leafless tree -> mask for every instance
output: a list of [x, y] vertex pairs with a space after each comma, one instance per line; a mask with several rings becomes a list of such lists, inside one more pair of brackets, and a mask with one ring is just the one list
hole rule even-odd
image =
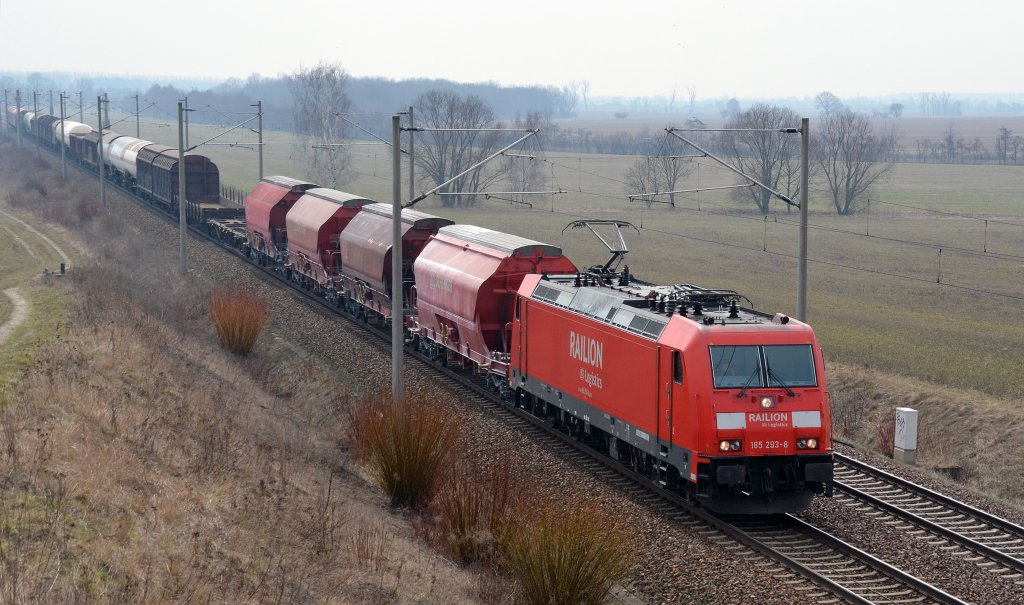
[[[541, 160], [534, 154], [523, 153], [506, 155], [502, 160], [504, 174], [510, 191], [537, 191], [544, 190], [547, 184], [547, 174], [544, 169]], [[525, 119], [519, 117], [515, 121], [515, 128], [546, 130], [553, 126], [544, 120], [539, 112], [530, 112]], [[513, 195], [512, 200], [519, 202], [531, 203], [530, 196], [522, 195]]]
[[[727, 122], [724, 128], [733, 129], [757, 129], [758, 131], [721, 133], [718, 146], [737, 168], [771, 188], [793, 198], [799, 194], [800, 174], [800, 140], [798, 136], [776, 132], [781, 129], [798, 125], [801, 119], [790, 109], [768, 104], [756, 104]], [[769, 214], [772, 194], [758, 187], [732, 190], [737, 199], [752, 201], [762, 214]]]
[[998, 131], [996, 142], [996, 153], [997, 159], [1000, 164], [1006, 164], [1009, 157], [1009, 151], [1011, 144], [1013, 131], [1003, 126], [1001, 126]]
[[[432, 90], [420, 95], [415, 102], [417, 126], [427, 128], [468, 130], [422, 133], [417, 139], [424, 144], [417, 147], [416, 160], [420, 173], [437, 185], [442, 183], [467, 169], [492, 153], [498, 147], [499, 133], [491, 131], [475, 131], [471, 130], [502, 126], [495, 119], [492, 109], [484, 100], [474, 95], [463, 97], [454, 92], [445, 90]], [[445, 187], [441, 192], [454, 193], [471, 193], [480, 191], [503, 176], [504, 169], [499, 162], [473, 170]], [[476, 200], [476, 195], [441, 196], [443, 206], [472, 206]]]
[[[681, 158], [671, 156], [679, 154], [679, 145], [672, 139], [668, 139], [657, 154], [641, 156], [625, 173], [625, 190], [628, 195], [649, 194], [638, 199], [650, 207], [657, 201], [665, 201], [664, 194], [669, 191], [667, 201], [671, 206], [675, 205], [676, 194], [671, 192], [677, 189], [680, 181], [692, 171], [692, 164]], [[664, 195], [653, 195], [658, 192]]]
[[814, 158], [819, 167], [837, 212], [841, 215], [847, 215], [856, 211], [861, 200], [874, 185], [891, 171], [893, 164], [882, 160], [885, 145], [873, 132], [871, 123], [866, 115], [852, 111], [842, 105], [829, 102], [823, 107], [819, 122], [814, 130], [813, 145]]
[[695, 112], [695, 104], [697, 96], [697, 91], [696, 87], [691, 85], [686, 87], [689, 104], [689, 112], [692, 117]]
[[312, 181], [337, 189], [350, 168], [351, 156], [342, 144], [347, 128], [340, 114], [350, 111], [351, 103], [346, 93], [349, 83], [349, 76], [340, 64], [322, 63], [308, 69], [302, 68], [290, 78], [289, 83], [294, 98], [293, 113], [296, 130], [300, 137], [297, 153], [307, 167], [307, 175]]

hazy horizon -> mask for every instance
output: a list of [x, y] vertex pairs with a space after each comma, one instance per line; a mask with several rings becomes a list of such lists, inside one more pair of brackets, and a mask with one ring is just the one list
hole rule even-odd
[[[307, 0], [258, 7], [236, 0], [207, 3], [184, 0], [179, 11], [118, 0], [109, 0], [102, 11], [83, 10], [81, 4], [57, 0], [46, 6], [49, 13], [62, 14], [69, 33], [39, 42], [37, 4], [22, 0], [0, 2], [0, 55], [4, 70], [23, 73], [64, 71], [114, 77], [196, 80], [244, 79], [252, 73], [271, 78], [323, 60], [340, 63], [353, 76], [392, 79], [445, 79], [461, 82], [493, 82], [503, 85], [563, 86], [571, 81], [589, 81], [591, 98], [687, 96], [691, 86], [698, 98], [806, 98], [828, 89], [841, 98], [895, 96], [934, 92], [1016, 95], [1024, 91], [1013, 76], [1024, 52], [1012, 34], [1001, 35], [998, 24], [1016, 22], [1024, 8], [990, 0], [972, 2], [895, 3], [870, 0], [847, 6], [800, 0], [782, 0], [774, 3], [680, 4], [656, 0], [629, 11], [598, 3], [522, 1], [510, 8], [453, 0], [434, 3], [362, 4], [356, 7]], [[185, 42], [175, 45], [174, 34], [180, 31]]]

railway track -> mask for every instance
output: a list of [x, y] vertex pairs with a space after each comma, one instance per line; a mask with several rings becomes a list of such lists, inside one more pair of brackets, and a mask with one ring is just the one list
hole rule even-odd
[[909, 530], [920, 537], [927, 533], [933, 539], [951, 544], [952, 552], [1017, 585], [1024, 586], [1024, 527], [1015, 524], [877, 468], [855, 458], [835, 453], [835, 485], [839, 497], [852, 500], [851, 504], [867, 514], [890, 516], [909, 526]]
[[[406, 355], [415, 360], [416, 369], [430, 373], [468, 403], [482, 406], [504, 419], [510, 426], [529, 431], [559, 456], [579, 465], [609, 484], [615, 485], [654, 510], [666, 515], [676, 523], [699, 534], [759, 566], [777, 564], [790, 573], [794, 582], [810, 582], [806, 589], [807, 603], [850, 603], [859, 605], [907, 603], [965, 605], [963, 601], [842, 541], [791, 515], [764, 517], [718, 517], [695, 505], [679, 494], [664, 489], [649, 479], [593, 450], [543, 421], [501, 399], [487, 387], [480, 378], [444, 367], [406, 346]], [[288, 286], [337, 315], [364, 328], [382, 348], [390, 348], [389, 330], [381, 326], [369, 325], [300, 287], [272, 269], [249, 263], [246, 256], [197, 227], [188, 226], [193, 234], [240, 258], [270, 281]], [[177, 225], [176, 218], [141, 200], [128, 190], [111, 183], [117, 189], [172, 225]], [[96, 175], [76, 164], [70, 164], [85, 174]]]

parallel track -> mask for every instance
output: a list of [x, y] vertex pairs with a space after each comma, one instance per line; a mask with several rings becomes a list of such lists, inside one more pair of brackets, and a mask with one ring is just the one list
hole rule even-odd
[[[695, 505], [681, 495], [667, 490], [556, 429], [526, 411], [510, 405], [488, 389], [479, 378], [441, 367], [418, 352], [406, 347], [406, 355], [416, 360], [417, 368], [432, 374], [465, 400], [486, 407], [512, 425], [540, 436], [551, 450], [562, 457], [585, 468], [606, 482], [617, 486], [637, 499], [646, 499], [648, 507], [667, 515], [680, 524], [721, 544], [728, 550], [741, 551], [746, 547], [755, 554], [736, 555], [754, 559], [761, 555], [779, 564], [793, 574], [816, 585], [819, 590], [806, 594], [807, 602], [828, 603], [846, 602], [859, 605], [907, 603], [966, 605], [962, 601], [915, 577], [871, 556], [811, 525], [792, 516], [720, 518]], [[191, 232], [241, 259], [268, 279], [288, 286], [337, 315], [366, 329], [383, 349], [390, 349], [389, 331], [370, 326], [301, 288], [270, 268], [254, 265], [244, 255], [196, 227], [188, 226]], [[130, 190], [110, 184], [171, 224], [177, 226], [177, 218], [138, 198]], [[75, 163], [68, 163], [95, 178], [94, 173]]]
[[917, 533], [926, 532], [942, 540], [955, 545], [955, 553], [1004, 578], [1024, 587], [1024, 527], [1015, 524], [848, 456], [835, 453], [836, 489], [842, 496], [856, 501], [855, 506], [868, 514], [886, 514], [918, 528]]

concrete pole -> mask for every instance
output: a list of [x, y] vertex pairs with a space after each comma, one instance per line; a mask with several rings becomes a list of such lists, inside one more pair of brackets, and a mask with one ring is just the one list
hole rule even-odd
[[414, 127], [413, 118], [413, 108], [411, 105], [408, 109], [409, 137], [409, 146], [408, 150], [409, 160], [409, 199], [412, 200], [415, 196], [414, 162], [414, 152], [413, 148], [414, 142], [414, 131], [411, 129]]
[[60, 97], [60, 109], [61, 131], [60, 141], [58, 142], [61, 152], [61, 171], [62, 179], [67, 180], [66, 161], [65, 138], [65, 101], [66, 97], [62, 91]]
[[50, 115], [54, 115], [54, 104], [53, 93], [52, 89], [50, 90], [49, 91], [49, 113]]
[[10, 124], [9, 120], [9, 116], [8, 93], [11, 91], [8, 89], [4, 89], [4, 106], [3, 108], [4, 114], [3, 118], [4, 122], [4, 136], [7, 137]]
[[20, 89], [16, 91], [16, 110], [14, 115], [17, 138], [17, 144], [19, 149], [22, 148], [21, 125], [21, 119], [20, 115], [21, 105], [21, 100]]
[[189, 126], [188, 103], [188, 99], [186, 95], [184, 98], [184, 144], [186, 149], [189, 144]]
[[[33, 109], [34, 113], [33, 124], [34, 128], [38, 124], [39, 120], [38, 103], [38, 91], [33, 91]], [[41, 156], [40, 143], [40, 136], [34, 136], [35, 141], [36, 155], [37, 159]], [[34, 131], [30, 134], [37, 135], [38, 133]]]
[[179, 241], [179, 249], [180, 271], [183, 276], [187, 274], [186, 223], [186, 191], [185, 156], [184, 119], [186, 114], [183, 103], [178, 102], [178, 128], [179, 150], [178, 177]]
[[392, 298], [391, 302], [392, 316], [392, 401], [394, 409], [398, 412], [402, 408], [404, 395], [403, 374], [404, 316], [401, 233], [401, 215], [402, 209], [400, 176], [401, 164], [401, 143], [400, 116], [395, 114], [392, 118], [393, 153], [392, 252]]
[[136, 128], [136, 138], [141, 138], [140, 121], [139, 94], [135, 94], [135, 106]]
[[103, 93], [103, 103], [105, 114], [105, 119], [104, 123], [106, 128], [110, 129], [109, 106], [109, 100], [108, 93]]
[[262, 101], [257, 101], [258, 117], [258, 143], [259, 165], [259, 169], [258, 174], [259, 180], [262, 180], [264, 176], [264, 160], [263, 137], [263, 124]]
[[809, 164], [809, 118], [801, 118], [801, 173], [800, 208], [798, 284], [797, 319], [802, 322], [806, 322], [807, 298], [807, 256], [808, 210]]
[[79, 98], [79, 122], [84, 124], [84, 106], [83, 93], [81, 90], [78, 94]]
[[105, 169], [103, 151], [103, 120], [102, 97], [98, 95], [97, 100], [98, 123], [99, 129], [98, 154], [98, 160], [101, 204], [104, 208], [106, 206], [105, 185]]

